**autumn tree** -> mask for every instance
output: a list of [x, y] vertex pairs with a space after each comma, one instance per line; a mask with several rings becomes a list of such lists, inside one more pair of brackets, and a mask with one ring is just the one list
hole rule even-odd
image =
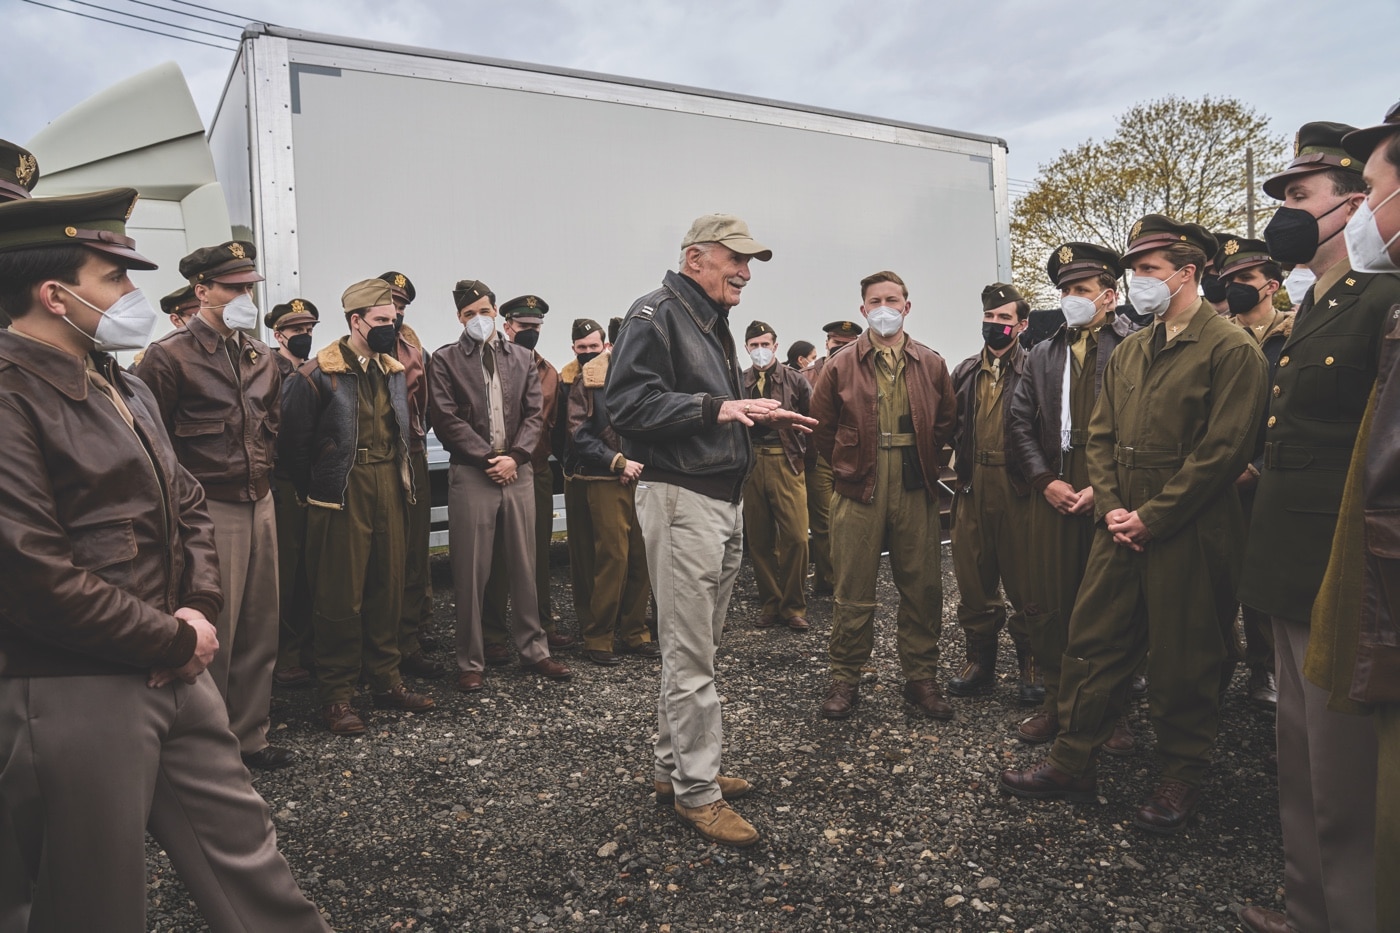
[[1246, 151], [1253, 150], [1256, 237], [1272, 214], [1273, 202], [1258, 192], [1260, 182], [1284, 167], [1286, 150], [1284, 138], [1270, 133], [1268, 119], [1237, 99], [1208, 97], [1193, 101], [1171, 96], [1135, 106], [1119, 117], [1114, 133], [1103, 141], [1088, 140], [1040, 168], [1030, 190], [1013, 205], [1011, 229], [1013, 280], [1032, 297], [1033, 307], [1053, 307], [1059, 300], [1044, 271], [1049, 251], [1065, 241], [1094, 242], [1122, 250], [1133, 222], [1146, 213], [1163, 213], [1179, 221], [1202, 224], [1213, 231], [1246, 232], [1248, 201]]

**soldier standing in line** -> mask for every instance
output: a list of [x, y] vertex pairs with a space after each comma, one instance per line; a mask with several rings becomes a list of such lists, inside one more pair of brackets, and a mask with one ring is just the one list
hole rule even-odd
[[[819, 454], [814, 443], [807, 442], [806, 485], [809, 525], [811, 536], [810, 548], [813, 565], [812, 596], [831, 596], [834, 592], [834, 575], [831, 562], [829, 531], [831, 505], [834, 491], [830, 464]], [[827, 355], [818, 359], [804, 373], [811, 385], [815, 386], [825, 365], [835, 352], [855, 341], [864, 330], [860, 325], [851, 321], [836, 321], [825, 325]]]
[[1219, 675], [1225, 656], [1218, 609], [1235, 589], [1245, 526], [1233, 480], [1249, 460], [1264, 404], [1267, 367], [1253, 340], [1220, 316], [1198, 295], [1199, 278], [1218, 243], [1203, 227], [1151, 213], [1134, 224], [1123, 260], [1134, 273], [1130, 295], [1139, 312], [1156, 315], [1157, 323], [1123, 340], [1109, 359], [1090, 425], [1086, 453], [1098, 522], [1086, 572], [1074, 606], [1060, 677], [1059, 733], [1046, 761], [1030, 769], [1002, 771], [1002, 789], [1023, 797], [1092, 800], [1097, 796], [1096, 757], [1126, 705], [1130, 676], [1147, 652], [1150, 680], [1150, 710], [1164, 764], [1160, 783], [1134, 815], [1134, 826], [1153, 833], [1172, 833], [1186, 826], [1198, 806], [1218, 727]]
[[[1018, 703], [1030, 707], [1043, 701], [1045, 693], [1028, 640], [1024, 611], [1028, 556], [1026, 537], [1030, 510], [1029, 487], [1013, 456], [1009, 431], [1010, 399], [1022, 377], [1025, 355], [1018, 337], [1025, 329], [1030, 305], [1013, 285], [995, 282], [982, 291], [982, 333], [984, 348], [955, 367], [952, 376], [958, 409], [958, 426], [953, 442], [957, 489], [954, 497], [951, 548], [959, 592], [958, 619], [966, 640], [966, 664], [947, 686], [952, 696], [967, 697], [990, 694], [994, 690], [998, 634], [1008, 627], [1018, 660]], [[1011, 602], [1012, 613], [1008, 621], [1006, 602]]]
[[[1027, 548], [1034, 557], [1026, 583], [1026, 623], [1031, 645], [1043, 672], [1046, 694], [1040, 711], [1019, 725], [1016, 737], [1029, 744], [1049, 743], [1059, 732], [1058, 700], [1062, 658], [1067, 644], [1071, 612], [1086, 570], [1095, 529], [1094, 490], [1090, 481], [1086, 449], [1089, 426], [1107, 363], [1116, 347], [1136, 327], [1116, 311], [1121, 261], [1117, 252], [1096, 244], [1069, 241], [1052, 252], [1046, 266], [1050, 280], [1060, 291], [1065, 324], [1029, 352], [1012, 398], [1008, 430], [1019, 469], [1036, 492], [1030, 504]], [[1102, 750], [1111, 754], [1130, 754], [1136, 742], [1123, 715]]]
[[[572, 593], [579, 633], [586, 638], [586, 632], [593, 630], [590, 609], [592, 599], [595, 562], [595, 546], [586, 486], [572, 475], [573, 466], [567, 457], [564, 462], [567, 539]], [[571, 331], [571, 346], [574, 356], [560, 372], [560, 396], [566, 408], [574, 383], [581, 378], [582, 367], [595, 359], [609, 347], [612, 341], [605, 341], [602, 328], [597, 322], [587, 319], [575, 319]], [[569, 451], [567, 418], [556, 419], [554, 448]], [[493, 660], [488, 644], [487, 664], [505, 664], [509, 659], [508, 650], [500, 661]]]
[[[763, 629], [781, 625], [802, 633], [810, 629], [806, 616], [805, 581], [808, 558], [808, 524], [804, 470], [806, 458], [805, 436], [791, 429], [755, 424], [749, 431], [756, 462], [746, 482], [743, 498], [745, 532], [762, 610], [755, 626]], [[801, 374], [777, 362], [777, 335], [768, 323], [753, 321], [745, 332], [745, 347], [754, 365], [742, 372], [744, 397], [776, 399], [784, 409], [808, 415], [812, 386]]]

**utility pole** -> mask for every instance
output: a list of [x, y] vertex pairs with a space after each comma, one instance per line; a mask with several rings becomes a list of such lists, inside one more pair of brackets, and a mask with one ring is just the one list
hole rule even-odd
[[1246, 211], [1247, 217], [1247, 236], [1250, 240], [1255, 238], [1255, 204], [1254, 163], [1252, 146], [1247, 146], [1246, 151], [1246, 175], [1247, 197]]

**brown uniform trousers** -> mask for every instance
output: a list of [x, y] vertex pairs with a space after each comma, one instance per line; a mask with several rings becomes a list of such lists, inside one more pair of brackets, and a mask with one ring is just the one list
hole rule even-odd
[[[756, 581], [763, 619], [787, 620], [806, 617], [805, 579], [808, 563], [808, 520], [804, 468], [806, 451], [804, 441], [788, 430], [776, 431], [760, 426], [749, 429], [756, 463], [745, 485], [742, 498], [745, 532]], [[777, 399], [784, 408], [806, 415], [810, 407], [811, 385], [801, 373], [775, 362], [766, 372], [751, 368], [741, 374], [748, 397]]]

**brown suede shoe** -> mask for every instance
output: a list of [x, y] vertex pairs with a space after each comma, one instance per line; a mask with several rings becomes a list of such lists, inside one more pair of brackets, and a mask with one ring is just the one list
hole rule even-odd
[[403, 656], [400, 661], [400, 671], [408, 673], [426, 679], [431, 679], [439, 677], [446, 673], [447, 668], [441, 663], [426, 656], [424, 652], [420, 651], [410, 655]]
[[[741, 778], [729, 777], [722, 775], [717, 775], [715, 780], [725, 800], [732, 800], [740, 798], [748, 794], [754, 789], [751, 783]], [[674, 788], [670, 781], [654, 780], [654, 788], [658, 803], [672, 803], [675, 798]]]
[[1131, 729], [1126, 716], [1119, 718], [1110, 737], [1101, 748], [1105, 753], [1120, 757], [1124, 757], [1134, 755], [1137, 749], [1135, 736]]
[[1097, 798], [1097, 788], [1096, 775], [1093, 771], [1081, 778], [1074, 778], [1045, 761], [1032, 768], [1018, 771], [1010, 769], [1002, 771], [999, 779], [1001, 788], [1006, 792], [1021, 797], [1033, 799], [1064, 799], [1074, 802], [1094, 802]]
[[434, 700], [427, 696], [410, 691], [403, 683], [399, 683], [388, 692], [374, 695], [373, 701], [376, 708], [387, 708], [410, 712], [421, 712], [433, 709], [436, 705]]
[[471, 671], [466, 672], [459, 672], [457, 680], [457, 688], [460, 692], [467, 693], [479, 692], [484, 689], [484, 677], [481, 672]]
[[339, 703], [323, 707], [321, 711], [321, 716], [325, 724], [332, 733], [339, 736], [348, 736], [364, 734], [367, 730], [366, 725], [349, 704]]
[[512, 657], [510, 648], [505, 645], [495, 645], [488, 643], [484, 645], [484, 661], [489, 666], [503, 666], [511, 663]]
[[1134, 816], [1133, 823], [1137, 828], [1150, 832], [1161, 834], [1175, 833], [1187, 825], [1200, 803], [1200, 789], [1176, 780], [1166, 779], [1161, 782]]
[[810, 625], [807, 619], [801, 616], [795, 616], [784, 621], [789, 629], [800, 632], [805, 632], [810, 630]]
[[907, 682], [902, 689], [903, 698], [921, 714], [929, 718], [946, 721], [954, 719], [954, 710], [944, 697], [942, 691], [934, 679]]
[[552, 658], [547, 657], [533, 664], [521, 664], [521, 671], [536, 674], [557, 681], [567, 681], [572, 679], [573, 673], [568, 667]]
[[1237, 914], [1240, 923], [1248, 933], [1296, 933], [1295, 929], [1288, 924], [1285, 913], [1254, 905], [1243, 907]]
[[822, 716], [829, 719], [844, 719], [851, 715], [852, 711], [859, 701], [859, 685], [837, 680], [833, 680], [829, 688], [825, 699], [820, 708]]
[[1058, 718], [1056, 713], [1048, 711], [1042, 709], [1033, 716], [1020, 723], [1016, 731], [1019, 740], [1028, 744], [1042, 744], [1053, 740], [1058, 732]]
[[684, 807], [678, 800], [674, 805], [675, 812], [684, 820], [691, 824], [702, 836], [721, 844], [741, 848], [757, 843], [760, 837], [755, 827], [739, 815], [724, 799], [693, 808]]

